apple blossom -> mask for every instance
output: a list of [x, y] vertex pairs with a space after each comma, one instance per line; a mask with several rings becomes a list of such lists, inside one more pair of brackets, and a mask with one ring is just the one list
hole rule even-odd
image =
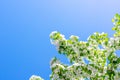
[[[51, 76], [50, 74], [50, 79], [53, 80], [120, 80], [120, 57], [117, 56], [115, 52], [116, 50], [120, 50], [120, 15], [118, 14], [116, 14], [112, 20], [114, 27], [111, 29], [115, 31], [115, 35], [114, 33], [113, 37], [109, 38], [107, 33], [101, 32], [103, 33], [96, 32], [88, 37], [87, 41], [79, 41], [79, 37], [74, 35], [70, 36], [70, 39], [65, 39], [64, 35], [60, 34], [60, 32], [55, 31], [50, 34], [51, 42], [52, 44], [56, 46], [59, 53], [65, 55], [70, 61], [71, 65], [68, 65], [64, 64], [58, 59], [56, 57], [52, 59], [50, 64], [52, 72]], [[89, 63], [87, 63], [83, 60], [85, 59], [89, 61]], [[34, 79], [30, 78], [30, 80], [39, 80], [38, 78]], [[102, 48], [99, 47], [101, 46]]]

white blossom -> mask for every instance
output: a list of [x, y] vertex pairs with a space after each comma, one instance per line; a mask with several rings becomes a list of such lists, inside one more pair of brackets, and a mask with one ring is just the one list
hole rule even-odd
[[40, 76], [34, 75], [32, 75], [29, 80], [43, 80]]
[[[107, 34], [103, 32], [101, 33], [99, 33], [97, 32], [88, 37], [87, 42], [83, 41], [79, 41], [79, 37], [71, 34], [70, 39], [66, 40], [64, 35], [59, 33], [60, 32], [54, 31], [50, 34], [51, 42], [52, 44], [56, 46], [58, 51], [60, 54], [64, 54], [69, 60], [70, 62], [71, 60], [71, 65], [66, 65], [62, 63], [56, 58], [52, 59], [51, 63], [50, 64], [52, 70], [51, 79], [52, 80], [83, 80], [86, 78], [93, 79], [91, 80], [96, 80], [96, 76], [97, 76], [97, 80], [120, 80], [120, 77], [118, 73], [120, 73], [120, 57], [118, 57], [115, 53], [115, 51], [120, 49], [120, 15], [118, 14], [116, 14], [112, 21], [113, 21], [114, 25], [113, 30], [115, 30], [116, 31], [114, 35], [114, 37], [108, 38]], [[30, 79], [31, 80], [44, 80], [38, 76], [33, 75]], [[86, 64], [84, 60], [82, 59], [86, 58], [89, 60], [89, 64]], [[100, 44], [103, 48], [101, 50], [100, 46]], [[110, 62], [108, 63], [107, 64], [107, 59]], [[106, 77], [103, 77], [104, 76]]]

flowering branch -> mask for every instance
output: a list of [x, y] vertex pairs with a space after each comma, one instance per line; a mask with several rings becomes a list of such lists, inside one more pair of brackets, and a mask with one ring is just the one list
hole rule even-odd
[[[120, 50], [120, 15], [118, 14], [116, 14], [112, 20], [114, 27], [111, 29], [115, 31], [114, 37], [110, 38], [109, 39], [108, 34], [103, 32], [101, 33], [96, 32], [88, 37], [87, 41], [79, 41], [79, 37], [77, 36], [72, 35], [69, 39], [66, 39], [63, 35], [56, 31], [55, 31], [50, 34], [51, 42], [51, 43], [55, 45], [59, 53], [64, 55], [69, 59], [72, 64], [71, 66], [67, 65], [60, 62], [56, 57], [52, 59], [50, 64], [52, 72], [51, 76], [50, 74], [50, 79], [53, 80], [86, 80], [84, 79], [91, 80], [119, 80], [120, 78], [120, 58], [116, 55], [115, 51], [118, 50]], [[85, 59], [90, 62], [86, 63], [84, 60]], [[36, 79], [29, 79], [32, 80], [38, 80]], [[102, 47], [102, 48], [100, 47], [101, 45]]]

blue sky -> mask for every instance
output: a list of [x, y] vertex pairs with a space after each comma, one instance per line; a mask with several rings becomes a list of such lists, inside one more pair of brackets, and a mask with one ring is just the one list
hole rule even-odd
[[80, 36], [80, 39], [85, 41], [89, 35], [97, 31], [98, 32], [105, 32], [109, 34], [110, 37], [115, 32], [110, 29], [114, 26], [113, 25], [111, 21], [115, 13], [120, 13], [120, 0], [1, 0], [0, 3], [0, 57], [0, 79], [3, 80], [28, 80], [29, 78], [32, 74], [39, 75], [44, 78], [44, 79], [49, 80], [49, 76], [51, 72], [50, 68], [49, 63], [52, 57], [56, 56], [61, 59], [62, 62], [67, 63], [68, 63], [67, 59], [62, 55], [58, 54], [56, 49], [55, 46], [51, 45], [49, 38], [49, 34], [53, 31], [58, 31], [65, 35], [67, 39], [71, 34]]

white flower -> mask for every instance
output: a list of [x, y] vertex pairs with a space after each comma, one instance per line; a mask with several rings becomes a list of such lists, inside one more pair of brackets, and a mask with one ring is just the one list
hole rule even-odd
[[110, 44], [113, 44], [115, 39], [114, 38], [110, 38]]
[[40, 76], [32, 75], [29, 80], [43, 80]]
[[54, 36], [55, 33], [59, 33], [57, 31], [53, 31], [50, 35], [50, 36]]
[[63, 40], [65, 40], [65, 36], [61, 34], [59, 35], [61, 36]]
[[59, 80], [59, 76], [56, 74], [54, 74], [53, 77], [54, 78], [52, 79]]
[[119, 31], [120, 30], [120, 26], [118, 26]]
[[74, 41], [75, 39], [79, 39], [79, 37], [77, 36], [72, 35], [71, 34], [70, 39]]
[[83, 53], [87, 53], [87, 49], [86, 51], [84, 48]]
[[78, 48], [74, 47], [75, 46], [72, 46], [73, 50], [77, 53], [79, 53], [79, 52]]
[[58, 51], [59, 47], [59, 40], [50, 40], [51, 42], [51, 44], [55, 45]]
[[102, 32], [101, 35], [102, 33], [102, 35], [106, 33]]

